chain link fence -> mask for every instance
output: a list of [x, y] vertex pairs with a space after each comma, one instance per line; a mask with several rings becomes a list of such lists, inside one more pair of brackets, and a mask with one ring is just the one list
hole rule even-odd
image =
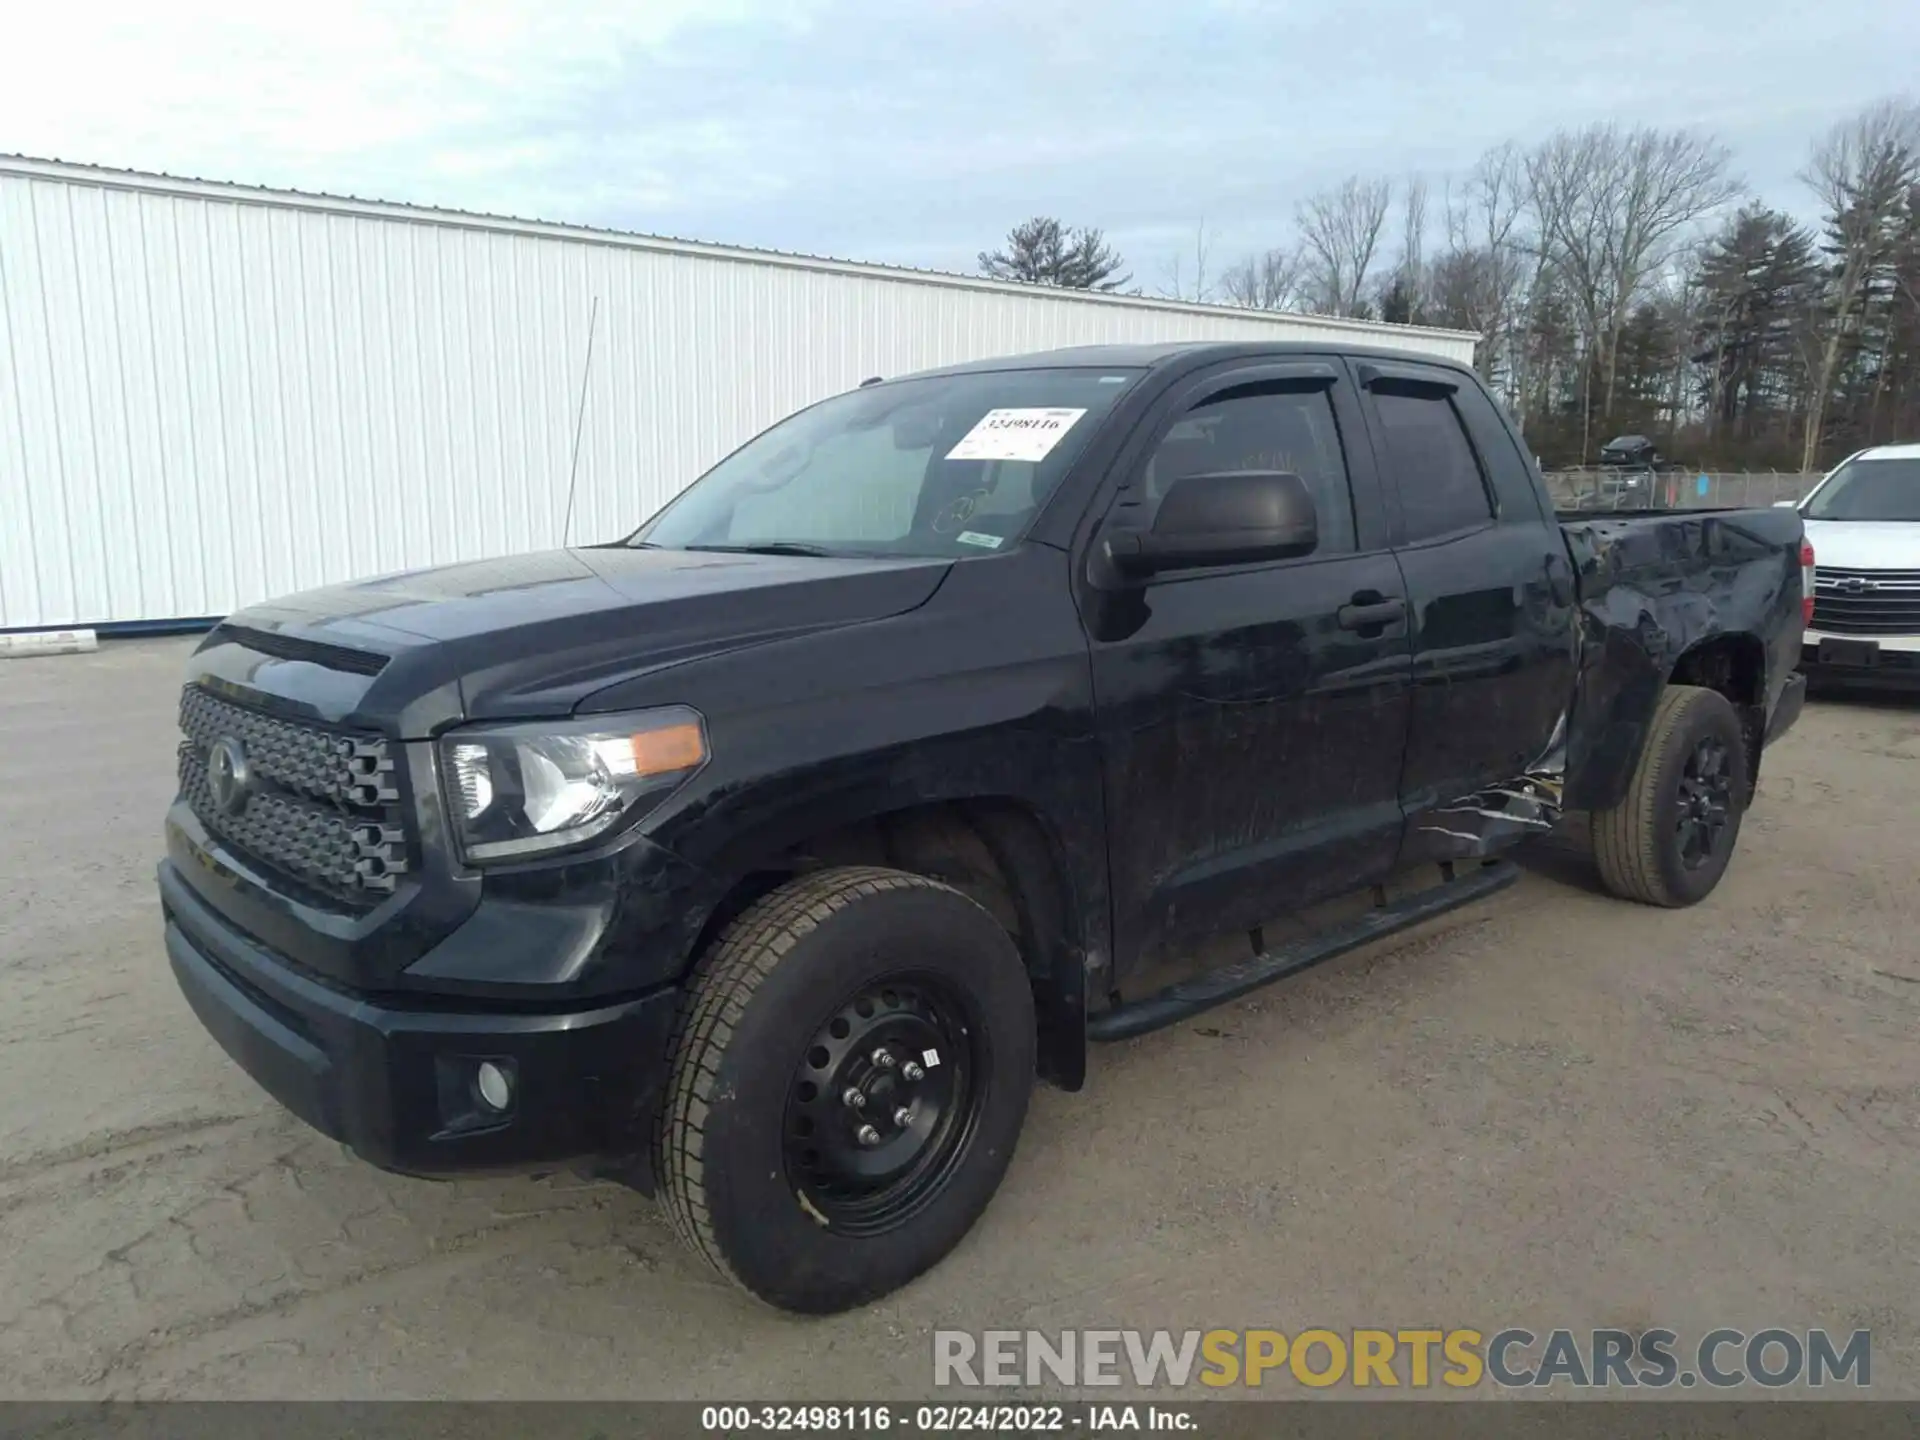
[[1599, 510], [1766, 507], [1782, 501], [1802, 499], [1822, 478], [1818, 473], [1765, 471], [1751, 472], [1688, 471], [1669, 469], [1654, 472], [1590, 468], [1544, 472], [1544, 477], [1558, 508]]

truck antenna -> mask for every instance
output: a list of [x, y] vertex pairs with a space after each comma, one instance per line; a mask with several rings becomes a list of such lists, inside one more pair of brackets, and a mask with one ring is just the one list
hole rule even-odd
[[590, 318], [571, 456], [567, 502], [563, 524], [562, 543], [563, 549], [570, 543], [571, 523], [575, 497], [580, 446], [588, 384], [593, 356], [599, 296], [595, 295], [590, 312]]

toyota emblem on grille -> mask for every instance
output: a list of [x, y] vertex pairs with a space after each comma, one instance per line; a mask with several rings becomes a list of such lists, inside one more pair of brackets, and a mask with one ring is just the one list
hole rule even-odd
[[214, 742], [210, 749], [208, 765], [208, 787], [215, 804], [229, 813], [238, 814], [246, 805], [251, 783], [250, 765], [244, 747], [236, 737], [225, 736]]

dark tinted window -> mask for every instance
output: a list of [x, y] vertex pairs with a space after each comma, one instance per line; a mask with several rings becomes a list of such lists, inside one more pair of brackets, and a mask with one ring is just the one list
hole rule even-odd
[[1375, 390], [1373, 398], [1386, 435], [1389, 465], [1396, 481], [1408, 542], [1449, 533], [1488, 522], [1494, 513], [1480, 466], [1450, 400], [1444, 395]]
[[1171, 427], [1149, 461], [1145, 485], [1149, 516], [1174, 480], [1187, 475], [1243, 470], [1283, 470], [1299, 475], [1315, 498], [1319, 535], [1315, 555], [1349, 553], [1355, 548], [1353, 512], [1340, 438], [1326, 390], [1245, 389], [1229, 391], [1191, 410]]
[[1463, 383], [1453, 394], [1453, 404], [1464, 422], [1493, 484], [1501, 520], [1508, 523], [1537, 523], [1543, 517], [1539, 489], [1529, 460], [1516, 439], [1517, 433], [1497, 399], [1474, 384]]

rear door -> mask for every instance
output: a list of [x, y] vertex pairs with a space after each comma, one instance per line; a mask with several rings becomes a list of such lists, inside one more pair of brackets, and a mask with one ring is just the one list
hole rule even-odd
[[1411, 603], [1413, 680], [1408, 741], [1399, 795], [1409, 821], [1404, 863], [1483, 854], [1518, 831], [1547, 828], [1556, 812], [1566, 709], [1572, 695], [1576, 649], [1571, 568], [1558, 524], [1547, 511], [1511, 432], [1473, 377], [1444, 367], [1407, 363], [1354, 363], [1393, 518], [1395, 549]]
[[1402, 831], [1397, 788], [1406, 733], [1410, 658], [1404, 588], [1393, 556], [1359, 408], [1345, 366], [1329, 361], [1218, 366], [1177, 386], [1119, 459], [1119, 486], [1101, 524], [1148, 525], [1169, 483], [1180, 476], [1240, 469], [1285, 469], [1300, 474], [1315, 496], [1320, 538], [1316, 552], [1297, 559], [1163, 574], [1142, 587], [1096, 596], [1087, 611], [1106, 791], [1119, 969], [1147, 948], [1241, 928], [1387, 872]]

